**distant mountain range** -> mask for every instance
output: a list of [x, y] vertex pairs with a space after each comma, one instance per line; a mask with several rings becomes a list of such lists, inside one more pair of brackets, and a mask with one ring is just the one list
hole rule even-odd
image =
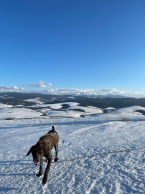
[[109, 94], [105, 96], [99, 95], [101, 96], [96, 96], [90, 95], [85, 96], [67, 95], [52, 95], [37, 93], [23, 93], [12, 92], [8, 93], [0, 93], [0, 103], [16, 106], [20, 105], [24, 107], [31, 106], [39, 103], [49, 104], [48, 103], [53, 104], [51, 103], [73, 102], [77, 102], [81, 104], [79, 105], [86, 106], [92, 106], [100, 108], [114, 107], [115, 108], [122, 108], [136, 105], [140, 106], [145, 107], [145, 98], [139, 98], [141, 99], [127, 97], [116, 95]]

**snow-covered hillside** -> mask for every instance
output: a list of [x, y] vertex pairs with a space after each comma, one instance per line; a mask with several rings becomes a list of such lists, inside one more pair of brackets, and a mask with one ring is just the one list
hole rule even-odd
[[[145, 193], [145, 149], [136, 150], [129, 152], [115, 153], [116, 151], [133, 149], [145, 147], [145, 116], [134, 111], [139, 110], [144, 110], [144, 108], [138, 107], [130, 107], [125, 109], [113, 110], [106, 114], [100, 114], [76, 118], [63, 118], [52, 119], [41, 117], [30, 119], [23, 119], [5, 120], [1, 115], [0, 124], [0, 193], [19, 194], [17, 193], [54, 194], [112, 194]], [[34, 166], [31, 155], [27, 157], [25, 156], [31, 146], [37, 142], [41, 136], [50, 131], [53, 124], [60, 137], [59, 146], [59, 160], [60, 162], [51, 164], [48, 181], [46, 185], [42, 185], [42, 176], [38, 178], [35, 176], [38, 171], [39, 167]], [[103, 154], [101, 153], [114, 152], [113, 154]], [[80, 158], [73, 161], [67, 161], [75, 158]], [[54, 157], [55, 152], [53, 148], [52, 153]], [[20, 110], [25, 112], [25, 108]], [[44, 162], [44, 167], [47, 165]]]

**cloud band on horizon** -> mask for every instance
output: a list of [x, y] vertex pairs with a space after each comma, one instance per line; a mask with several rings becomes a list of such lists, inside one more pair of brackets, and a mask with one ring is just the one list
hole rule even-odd
[[29, 92], [37, 93], [57, 95], [71, 95], [88, 96], [92, 96], [96, 97], [100, 95], [109, 95], [107, 94], [116, 95], [120, 95], [126, 97], [133, 97], [138, 98], [145, 97], [145, 93], [141, 92], [130, 92], [124, 91], [117, 89], [113, 88], [109, 89], [99, 89], [101, 90], [95, 89], [73, 89], [75, 88], [67, 89], [63, 89], [65, 88], [58, 89], [46, 88], [47, 86], [46, 85], [43, 81], [41, 81], [37, 84], [28, 84], [32, 86], [30, 87], [36, 87], [45, 88], [47, 89], [39, 90], [26, 90], [23, 88], [19, 88], [15, 86], [4, 86], [0, 87], [0, 93], [5, 92], [24, 92], [31, 93]]

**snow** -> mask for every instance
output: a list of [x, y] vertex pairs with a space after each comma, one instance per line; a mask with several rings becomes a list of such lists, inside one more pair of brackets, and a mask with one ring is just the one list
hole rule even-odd
[[[45, 112], [48, 116], [52, 117], [56, 116], [54, 117], [75, 117], [73, 118], [80, 117], [82, 115], [87, 115], [103, 113], [103, 112], [100, 108], [92, 107], [87, 107], [79, 106], [79, 103], [73, 102], [62, 102], [64, 103], [49, 104], [45, 104], [29, 106], [31, 108], [41, 108], [40, 112]], [[65, 109], [65, 111], [63, 110], [62, 109], [60, 113], [60, 109], [63, 108], [63, 105], [68, 105], [69, 107]], [[82, 111], [75, 111], [76, 108], [76, 110], [80, 109]], [[47, 107], [51, 108], [46, 110]], [[59, 111], [57, 111], [57, 110], [59, 109]], [[56, 111], [52, 111], [55, 110], [56, 110]], [[52, 109], [54, 109], [52, 110], [50, 109]]]
[[0, 109], [0, 119], [4, 119], [6, 118], [8, 119], [17, 118], [21, 119], [19, 118], [33, 118], [41, 116], [42, 114], [37, 112], [30, 109], [22, 108], [3, 108], [5, 109]]
[[[13, 117], [29, 115], [32, 119], [9, 120], [1, 119], [0, 122], [0, 177], [0, 193], [16, 194], [20, 193], [55, 194], [97, 194], [112, 194], [145, 193], [145, 150], [135, 150], [131, 152], [126, 152], [110, 154], [103, 154], [101, 153], [112, 152], [123, 150], [133, 149], [145, 147], [145, 116], [137, 113], [136, 110], [143, 110], [144, 108], [134, 106], [108, 113], [76, 118], [66, 118], [49, 119], [49, 117], [41, 117], [35, 118], [36, 111], [28, 112], [26, 111], [30, 109], [14, 108], [7, 108], [1, 109], [0, 115], [8, 116], [5, 111], [13, 111]], [[35, 176], [39, 167], [34, 166], [31, 155], [27, 157], [25, 156], [31, 146], [37, 142], [41, 136], [45, 134], [51, 129], [53, 124], [60, 137], [59, 146], [59, 159], [60, 163], [52, 163], [49, 174], [47, 185], [42, 185], [42, 176], [38, 178]], [[130, 122], [124, 122], [123, 117], [129, 118]], [[77, 158], [84, 157], [73, 161], [67, 161], [70, 159]], [[54, 159], [55, 152], [53, 148], [52, 153]], [[56, 113], [61, 112], [56, 109]], [[54, 111], [50, 111], [56, 116]], [[43, 171], [46, 166], [45, 162]]]
[[6, 104], [0, 103], [0, 109], [4, 108], [13, 107], [12, 105], [8, 105]]
[[38, 104], [42, 104], [43, 103], [39, 97], [35, 98], [33, 98], [24, 100], [24, 101], [31, 102]]
[[71, 107], [76, 107], [80, 104], [79, 103], [73, 102], [63, 102], [65, 103], [61, 103], [49, 104], [44, 104], [38, 105], [28, 106], [31, 107], [36, 107], [34, 108], [38, 107], [36, 108], [46, 107], [50, 107], [52, 109], [58, 109], [62, 108], [62, 106], [63, 104], [67, 104]]
[[120, 113], [133, 113], [134, 111], [141, 110], [145, 111], [145, 108], [140, 106], [130, 106], [132, 107], [122, 108], [118, 109], [117, 112]]

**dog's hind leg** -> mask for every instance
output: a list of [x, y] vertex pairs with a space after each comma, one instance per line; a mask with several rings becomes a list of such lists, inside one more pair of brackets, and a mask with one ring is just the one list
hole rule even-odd
[[40, 177], [42, 175], [43, 163], [43, 158], [41, 157], [40, 161], [40, 165], [38, 174], [36, 176]]
[[52, 155], [50, 151], [49, 154], [46, 156], [45, 156], [48, 160], [48, 162], [45, 172], [42, 182], [44, 185], [46, 183], [48, 179], [48, 175], [50, 168], [50, 167], [52, 160]]
[[55, 163], [58, 159], [58, 146], [57, 142], [54, 146], [55, 150], [55, 157], [54, 161]]

